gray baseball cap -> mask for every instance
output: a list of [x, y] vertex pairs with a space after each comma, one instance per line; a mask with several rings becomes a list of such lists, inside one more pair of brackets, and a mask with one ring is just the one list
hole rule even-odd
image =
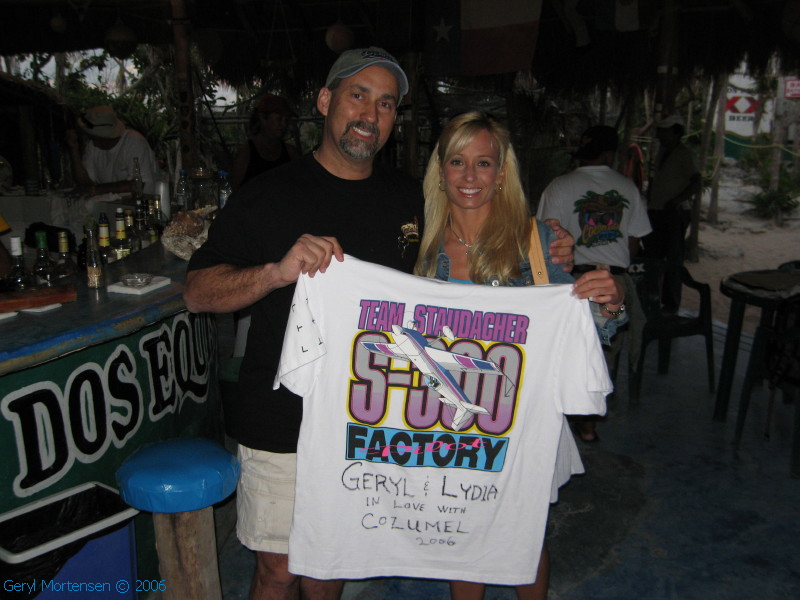
[[377, 65], [389, 70], [395, 77], [397, 81], [401, 99], [408, 91], [409, 87], [406, 75], [396, 59], [390, 54], [381, 48], [374, 46], [367, 48], [347, 50], [340, 55], [331, 68], [326, 79], [326, 87], [330, 87], [336, 79], [343, 79], [351, 76], [370, 66]]

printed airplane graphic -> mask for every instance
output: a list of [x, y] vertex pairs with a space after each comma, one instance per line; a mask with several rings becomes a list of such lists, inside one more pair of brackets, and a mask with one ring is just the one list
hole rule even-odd
[[[373, 353], [395, 359], [411, 361], [422, 374], [425, 385], [440, 394], [439, 400], [444, 404], [456, 410], [452, 420], [452, 426], [455, 431], [459, 431], [473, 414], [489, 414], [486, 409], [473, 403], [465, 394], [449, 371], [471, 372], [505, 376], [499, 367], [492, 361], [479, 359], [434, 348], [430, 346], [427, 339], [414, 328], [414, 324], [410, 323], [408, 328], [392, 324], [394, 343], [361, 342], [362, 346]], [[455, 339], [451, 329], [445, 325], [442, 336], [451, 341]]]

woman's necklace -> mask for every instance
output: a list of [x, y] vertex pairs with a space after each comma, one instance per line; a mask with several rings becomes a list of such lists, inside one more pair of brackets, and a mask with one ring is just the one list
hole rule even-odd
[[451, 221], [448, 224], [451, 232], [462, 245], [466, 247], [465, 254], [470, 255], [474, 243], [472, 244], [465, 242], [455, 231], [453, 227]]

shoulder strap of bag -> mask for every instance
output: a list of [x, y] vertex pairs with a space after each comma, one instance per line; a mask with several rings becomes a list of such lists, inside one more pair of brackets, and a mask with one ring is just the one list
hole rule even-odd
[[534, 285], [539, 285], [548, 284], [549, 280], [539, 234], [537, 221], [535, 217], [531, 218], [531, 230], [529, 244], [529, 251], [528, 255], [531, 266], [534, 283]]

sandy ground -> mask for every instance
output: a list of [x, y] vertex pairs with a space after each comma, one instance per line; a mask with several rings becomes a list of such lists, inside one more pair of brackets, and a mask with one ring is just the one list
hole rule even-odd
[[[707, 283], [711, 286], [712, 298], [712, 313], [715, 320], [727, 323], [730, 299], [720, 293], [719, 286], [721, 280], [731, 274], [744, 271], [775, 268], [782, 263], [792, 260], [800, 260], [800, 209], [779, 228], [770, 221], [758, 218], [746, 212], [752, 207], [745, 201], [761, 190], [747, 183], [745, 174], [735, 167], [724, 168], [721, 178], [718, 222], [715, 226], [706, 221], [709, 200], [707, 194], [703, 200], [699, 238], [699, 260], [695, 263], [690, 262], [685, 265], [696, 280]], [[748, 307], [745, 313], [743, 331], [754, 332], [758, 324], [760, 309]], [[693, 291], [684, 288], [683, 308], [693, 309]]]

